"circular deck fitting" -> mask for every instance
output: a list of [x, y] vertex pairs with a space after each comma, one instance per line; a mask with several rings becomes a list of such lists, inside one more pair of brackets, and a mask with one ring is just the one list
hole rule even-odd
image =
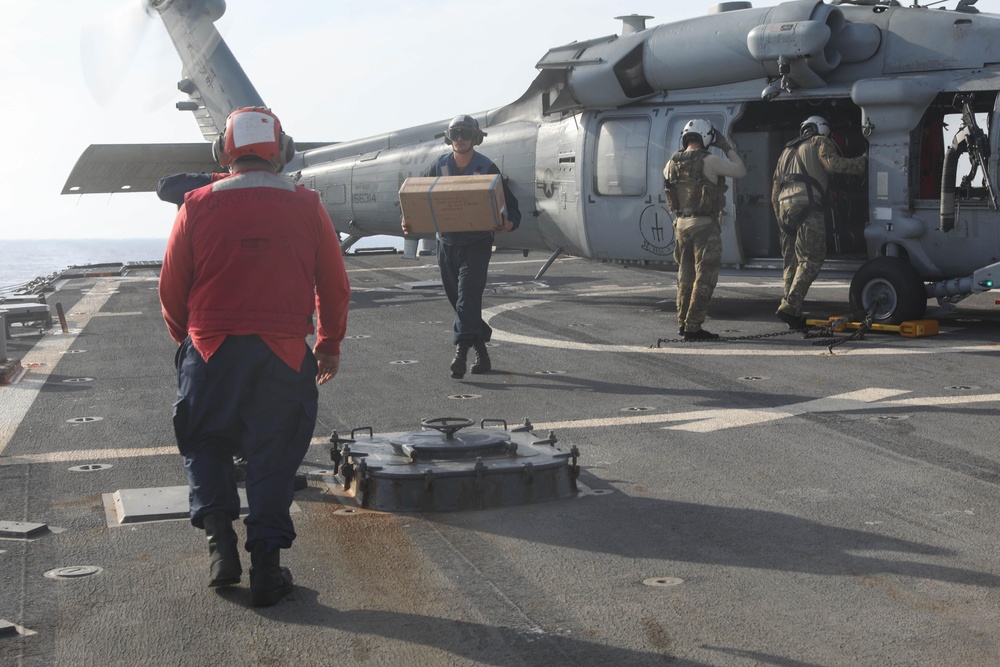
[[586, 495], [601, 496], [605, 495], [609, 495], [615, 492], [611, 489], [590, 489], [583, 493]]
[[87, 352], [85, 351], [87, 350], [77, 349], [73, 349], [71, 350], [67, 350], [62, 353], [65, 354], [79, 354]]
[[343, 508], [334, 511], [334, 514], [344, 516], [352, 516], [360, 514], [360, 513], [357, 509], [349, 508]]
[[418, 324], [425, 325], [438, 325], [443, 323], [443, 321], [422, 321]]
[[57, 568], [44, 573], [44, 577], [55, 579], [72, 579], [90, 576], [104, 571], [100, 566], [87, 566], [73, 566]]
[[397, 360], [390, 362], [390, 364], [397, 365], [408, 365], [420, 363], [416, 360]]
[[73, 472], [90, 472], [111, 469], [114, 464], [96, 463], [94, 464], [85, 464], [71, 467], [67, 469]]
[[749, 381], [760, 381], [770, 379], [766, 376], [744, 376], [737, 378], [738, 380]]
[[371, 336], [369, 335], [352, 335], [350, 336], [346, 336], [345, 339], [349, 340], [353, 339], [354, 340], [371, 338]]
[[656, 409], [648, 406], [634, 406], [632, 407], [627, 407], [619, 409], [622, 412], [643, 412], [652, 411]]
[[656, 577], [643, 580], [644, 585], [652, 587], [674, 587], [683, 584], [685, 580], [675, 577]]
[[566, 374], [566, 371], [556, 370], [543, 370], [539, 371], [534, 371], [534, 374], [543, 375], [557, 375]]
[[80, 377], [76, 378], [68, 378], [61, 381], [63, 383], [84, 383], [93, 382], [95, 378], [85, 377]]
[[977, 386], [965, 385], [953, 385], [951, 386], [947, 386], [946, 389], [957, 391], [969, 391], [981, 389]]
[[872, 420], [879, 421], [887, 421], [904, 420], [909, 419], [910, 415], [879, 415], [872, 417]]
[[593, 325], [586, 323], [571, 323], [566, 326], [572, 327], [576, 327], [578, 328], [585, 327], [589, 327]]
[[457, 394], [446, 397], [451, 400], [471, 400], [475, 399], [482, 398], [482, 395], [476, 394]]
[[69, 423], [89, 423], [99, 421], [103, 419], [102, 417], [84, 416], [86, 417], [76, 417], [66, 420]]

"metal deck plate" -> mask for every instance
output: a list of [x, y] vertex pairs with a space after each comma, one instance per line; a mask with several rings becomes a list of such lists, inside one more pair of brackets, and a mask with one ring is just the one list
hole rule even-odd
[[0, 537], [23, 539], [37, 535], [48, 530], [47, 524], [10, 521], [0, 521]]
[[[181, 486], [138, 489], [122, 489], [114, 492], [110, 497], [113, 503], [113, 511], [118, 524], [174, 519], [185, 519], [189, 517], [190, 506], [189, 501], [189, 486]], [[241, 514], [248, 510], [248, 506], [245, 489], [239, 488]]]

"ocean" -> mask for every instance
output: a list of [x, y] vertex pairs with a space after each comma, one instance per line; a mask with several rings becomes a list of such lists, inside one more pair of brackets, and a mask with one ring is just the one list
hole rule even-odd
[[[158, 261], [163, 259], [167, 238], [139, 238], [135, 239], [73, 239], [51, 240], [0, 240], [0, 296], [11, 293], [17, 288], [39, 277], [45, 277], [63, 270], [71, 266], [109, 262]], [[360, 240], [355, 247], [391, 247], [402, 248], [402, 240], [394, 237], [376, 236]]]
[[48, 276], [74, 265], [147, 260], [162, 260], [166, 244], [166, 238], [141, 238], [137, 239], [80, 239], [42, 240], [0, 240], [0, 294], [6, 294], [38, 277]]

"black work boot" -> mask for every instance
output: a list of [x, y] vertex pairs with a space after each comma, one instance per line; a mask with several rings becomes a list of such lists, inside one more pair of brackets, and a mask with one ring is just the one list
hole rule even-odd
[[808, 328], [808, 325], [805, 318], [800, 315], [795, 314], [789, 310], [786, 310], [782, 305], [775, 313], [776, 317], [786, 323], [791, 330], [800, 330]]
[[224, 511], [217, 511], [205, 516], [203, 520], [204, 529], [209, 543], [210, 565], [210, 574], [209, 587], [219, 587], [235, 585], [240, 582], [242, 571], [240, 560], [237, 536], [232, 526], [232, 522]]
[[697, 331], [685, 331], [683, 337], [684, 341], [711, 341], [720, 340], [720, 335], [712, 333], [704, 329], [700, 329]]
[[288, 568], [280, 566], [280, 549], [258, 541], [253, 548], [251, 555], [250, 584], [251, 600], [252, 607], [271, 606], [275, 604], [283, 597], [292, 591], [292, 576]]
[[455, 356], [450, 366], [451, 374], [451, 378], [460, 379], [465, 375], [467, 362], [467, 355], [471, 345], [469, 342], [463, 341], [457, 344]]
[[472, 374], [481, 374], [490, 371], [492, 367], [486, 343], [478, 340], [474, 344], [475, 354], [475, 359], [470, 370]]

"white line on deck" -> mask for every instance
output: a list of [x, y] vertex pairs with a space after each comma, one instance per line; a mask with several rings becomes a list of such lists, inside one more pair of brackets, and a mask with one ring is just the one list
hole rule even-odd
[[666, 424], [672, 422], [688, 422], [683, 424], [664, 426], [668, 429], [704, 433], [771, 422], [803, 414], [833, 412], [845, 412], [867, 410], [883, 410], [888, 408], [937, 407], [978, 403], [1000, 403], [1000, 394], [921, 397], [891, 400], [884, 400], [895, 396], [911, 393], [907, 390], [870, 388], [772, 408], [750, 409], [712, 409], [674, 413], [648, 414], [624, 417], [615, 417], [540, 423], [533, 424], [533, 428], [540, 431], [562, 429], [603, 427], [648, 424]]
[[[774, 356], [831, 356], [827, 348], [814, 346], [799, 348], [782, 347], [769, 349], [742, 347], [726, 343], [714, 343], [690, 345], [680, 343], [659, 348], [643, 346], [585, 343], [569, 340], [561, 340], [511, 333], [500, 328], [490, 320], [503, 313], [517, 309], [546, 305], [553, 302], [545, 300], [512, 302], [483, 310], [483, 319], [493, 327], [493, 339], [497, 341], [544, 347], [593, 352], [660, 354], [687, 356], [715, 356], [742, 357], [755, 356], [759, 357]], [[951, 346], [939, 343], [931, 347], [920, 348], [910, 347], [840, 347], [837, 352], [837, 356], [867, 356], [920, 355], [965, 352], [1000, 352], [1000, 343]], [[656, 287], [645, 287], [628, 290], [632, 293], [660, 289]]]
[[96, 283], [74, 306], [74, 314], [68, 317], [73, 321], [68, 334], [55, 330], [38, 341], [21, 361], [23, 366], [30, 368], [30, 372], [18, 383], [1, 388], [3, 398], [0, 402], [0, 455], [5, 450], [44, 384], [60, 359], [60, 355], [71, 349], [78, 335], [107, 302], [123, 280], [103, 280]]

